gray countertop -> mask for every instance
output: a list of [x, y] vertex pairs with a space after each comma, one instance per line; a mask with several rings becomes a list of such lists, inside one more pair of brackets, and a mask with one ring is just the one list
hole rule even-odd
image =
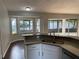
[[71, 45], [67, 44], [60, 44], [59, 46], [67, 50], [73, 54], [79, 57], [79, 48], [77, 48]]

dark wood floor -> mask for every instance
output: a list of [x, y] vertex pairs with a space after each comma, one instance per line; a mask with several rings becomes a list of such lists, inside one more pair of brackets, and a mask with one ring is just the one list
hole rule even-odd
[[23, 41], [18, 42], [12, 43], [9, 49], [9, 51], [8, 49], [6, 56], [2, 59], [25, 59], [24, 56], [24, 45]]

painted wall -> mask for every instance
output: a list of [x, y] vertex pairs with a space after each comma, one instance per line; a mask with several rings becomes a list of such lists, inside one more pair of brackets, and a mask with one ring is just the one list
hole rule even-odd
[[[0, 38], [0, 47], [2, 50], [2, 56], [4, 56], [7, 49], [9, 45], [10, 39], [10, 34], [9, 21], [8, 12], [6, 6], [4, 5], [3, 0], [0, 0], [0, 35], [1, 33]], [[2, 42], [2, 43], [1, 44], [1, 42]], [[2, 45], [2, 46], [1, 47], [1, 45]], [[0, 54], [0, 56], [1, 56], [1, 55]]]

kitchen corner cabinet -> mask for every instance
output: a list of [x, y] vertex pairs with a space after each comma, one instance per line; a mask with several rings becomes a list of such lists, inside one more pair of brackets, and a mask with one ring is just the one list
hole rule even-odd
[[27, 45], [26, 49], [27, 51], [26, 56], [27, 54], [27, 58], [25, 59], [62, 59], [62, 49], [60, 47], [52, 45], [44, 44], [33, 44], [31, 45]]

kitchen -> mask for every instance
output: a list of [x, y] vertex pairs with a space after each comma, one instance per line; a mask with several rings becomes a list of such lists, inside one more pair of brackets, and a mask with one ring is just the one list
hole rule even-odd
[[[30, 50], [31, 47], [30, 47], [32, 43], [35, 46], [38, 48], [39, 47], [39, 50], [40, 52], [37, 53], [41, 56], [39, 58], [42, 59], [42, 55], [44, 54], [41, 51], [44, 51], [43, 49], [43, 46], [44, 48], [50, 47], [49, 50], [52, 50], [53, 51], [53, 49], [55, 50], [54, 53], [50, 53], [50, 54], [53, 54], [52, 56], [49, 57], [46, 57], [46, 58], [44, 57], [43, 59], [45, 58], [46, 59], [47, 58], [53, 59], [53, 57], [55, 57], [54, 59], [59, 59], [59, 58], [61, 59], [64, 58], [64, 59], [66, 58], [67, 59], [69, 58], [69, 59], [78, 59], [79, 58], [79, 46], [78, 45], [79, 44], [79, 38], [78, 37], [79, 37], [79, 13], [77, 12], [78, 11], [78, 8], [75, 5], [79, 6], [77, 5], [79, 1], [73, 1], [71, 2], [71, 0], [68, 1], [55, 1], [55, 0], [46, 1], [47, 0], [39, 1], [39, 0], [34, 0], [33, 2], [32, 0], [27, 0], [27, 1], [26, 0], [19, 0], [19, 1], [18, 0], [16, 1], [14, 0], [14, 1], [10, 1], [10, 0], [8, 0], [6, 1], [4, 0], [4, 3], [3, 3], [4, 5], [1, 6], [4, 6], [5, 5], [5, 7], [3, 7], [4, 10], [1, 10], [1, 12], [3, 11], [3, 13], [1, 13], [1, 16], [3, 14], [4, 17], [0, 19], [4, 19], [4, 20], [1, 20], [2, 23], [1, 23], [1, 26], [0, 27], [2, 28], [0, 30], [2, 34], [1, 35], [2, 44], [1, 45], [2, 45], [2, 56], [4, 57], [6, 55], [6, 51], [8, 50], [8, 47], [12, 44], [12, 42], [20, 41], [20, 40], [24, 40], [24, 45], [25, 45], [25, 47], [28, 47], [28, 50]], [[29, 55], [29, 53], [31, 53], [31, 52], [27, 52], [27, 48], [24, 49], [25, 52], [26, 52], [25, 54], [25, 57], [26, 59], [33, 59], [26, 55]], [[32, 10], [28, 11], [25, 8], [29, 8]], [[64, 57], [60, 58], [60, 56], [59, 55], [63, 56], [64, 55]], [[5, 44], [3, 44], [4, 42], [6, 42]], [[34, 52], [35, 51], [35, 52], [37, 52], [34, 50], [34, 51], [31, 51]], [[49, 53], [45, 51], [45, 53]], [[54, 54], [57, 54], [54, 56]], [[7, 19], [6, 21], [5, 19]], [[57, 50], [55, 50], [55, 49], [57, 49]], [[65, 53], [65, 55], [63, 53]], [[48, 56], [47, 54], [46, 56]], [[22, 6], [23, 6], [23, 9]], [[38, 56], [38, 55], [35, 55]], [[66, 3], [68, 3], [66, 4]], [[34, 8], [36, 8], [34, 9]], [[3, 27], [3, 26], [5, 26]], [[7, 38], [5, 39], [5, 38]], [[3, 45], [5, 45], [3, 46]], [[54, 49], [54, 48], [56, 48]], [[55, 52], [56, 51], [56, 53]], [[57, 51], [59, 51], [57, 52]], [[57, 55], [57, 57], [56, 56]], [[44, 4], [45, 3], [45, 4]], [[74, 4], [75, 3], [75, 4]], [[47, 5], [47, 6], [46, 5]], [[1, 7], [2, 8], [2, 7]], [[4, 12], [5, 11], [5, 12]], [[4, 16], [5, 15], [5, 16]], [[6, 17], [6, 18], [5, 18]], [[3, 24], [3, 25], [2, 25]], [[5, 30], [6, 29], [6, 30]], [[6, 41], [7, 40], [7, 41]], [[29, 41], [29, 42], [28, 41]], [[67, 45], [66, 45], [67, 44]], [[30, 47], [30, 48], [29, 48]], [[42, 48], [42, 49], [41, 48]], [[58, 53], [59, 52], [59, 53]], [[60, 52], [61, 52], [61, 53]], [[28, 53], [28, 54], [27, 53]], [[60, 53], [60, 54], [59, 54]], [[31, 55], [31, 54], [30, 54]], [[27, 56], [27, 57], [26, 56]], [[33, 56], [32, 57], [33, 57]]]

